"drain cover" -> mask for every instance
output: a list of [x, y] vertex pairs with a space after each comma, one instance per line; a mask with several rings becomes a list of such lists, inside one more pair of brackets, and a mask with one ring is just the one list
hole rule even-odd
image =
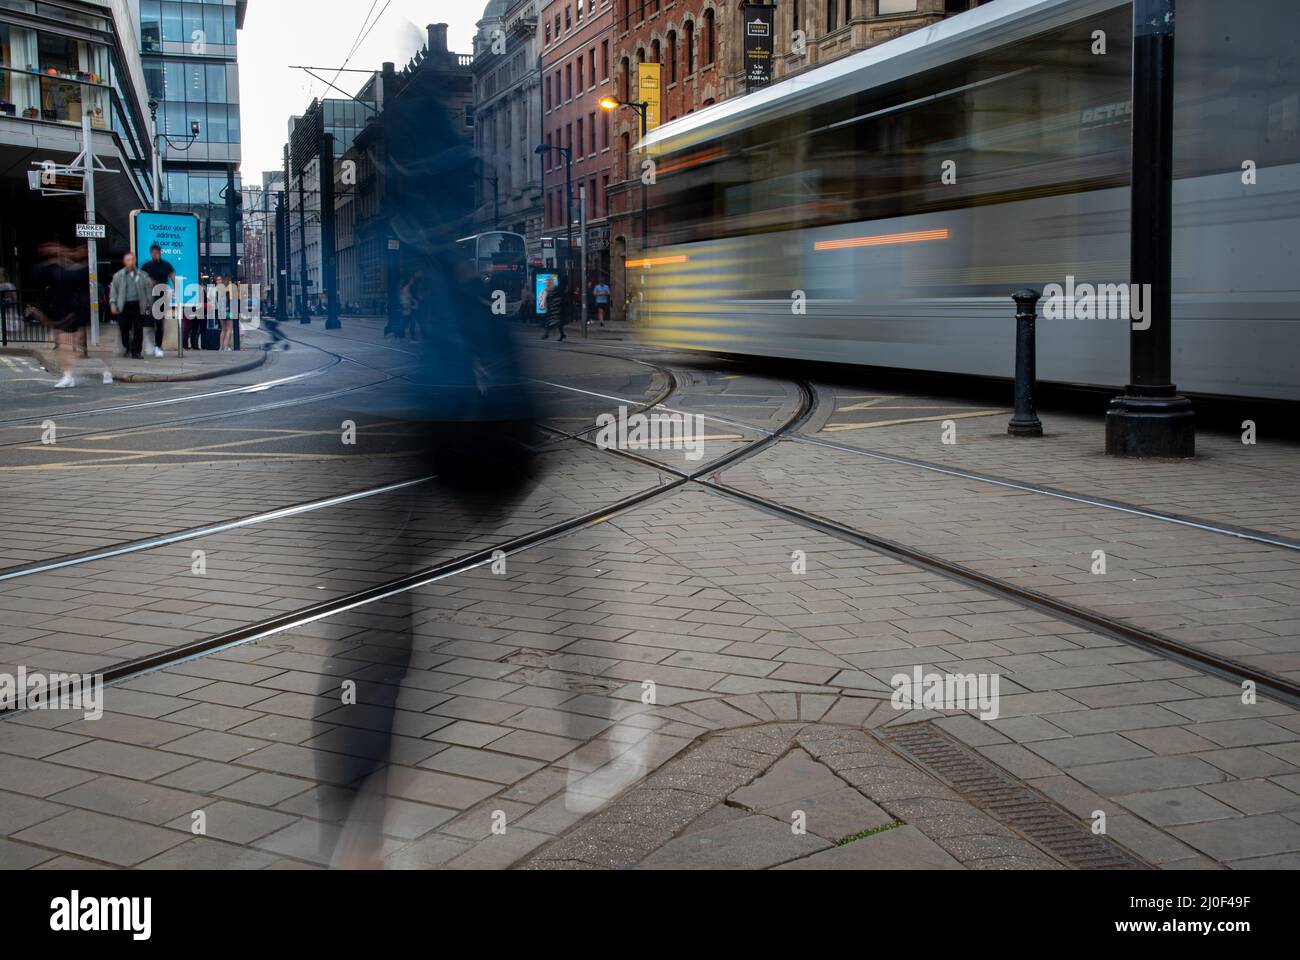
[[966, 746], [926, 722], [874, 730], [877, 736], [914, 763], [951, 787], [969, 801], [995, 819], [1019, 833], [1066, 865], [1085, 870], [1110, 869], [1150, 869], [1149, 865], [1109, 838], [1095, 834], [1075, 816]]

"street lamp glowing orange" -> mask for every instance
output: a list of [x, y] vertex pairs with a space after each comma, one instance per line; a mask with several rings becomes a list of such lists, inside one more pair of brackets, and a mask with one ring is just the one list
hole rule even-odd
[[622, 102], [615, 98], [610, 96], [604, 96], [599, 101], [600, 107], [605, 110], [615, 110], [623, 106]]

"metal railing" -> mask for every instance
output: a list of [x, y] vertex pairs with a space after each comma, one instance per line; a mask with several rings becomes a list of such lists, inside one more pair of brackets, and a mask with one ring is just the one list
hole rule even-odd
[[42, 322], [37, 315], [25, 315], [16, 290], [0, 290], [0, 346], [31, 343], [48, 344], [53, 342], [53, 328]]

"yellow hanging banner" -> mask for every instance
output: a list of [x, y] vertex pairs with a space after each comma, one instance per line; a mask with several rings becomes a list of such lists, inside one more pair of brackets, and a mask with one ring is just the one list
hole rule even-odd
[[647, 131], [654, 130], [660, 123], [662, 101], [661, 78], [662, 68], [660, 64], [651, 62], [638, 64], [638, 89], [640, 99], [646, 103], [646, 125]]

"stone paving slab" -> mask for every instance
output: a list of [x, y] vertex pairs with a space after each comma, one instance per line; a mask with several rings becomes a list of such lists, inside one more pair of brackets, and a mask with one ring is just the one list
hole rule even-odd
[[[413, 592], [417, 636], [398, 708], [384, 852], [393, 867], [628, 866], [676, 838], [791, 750], [791, 740], [876, 808], [915, 829], [955, 860], [980, 869], [1029, 865], [1033, 847], [914, 765], [869, 748], [876, 727], [932, 722], [1084, 821], [1102, 809], [1111, 837], [1154, 866], [1248, 868], [1280, 863], [1295, 853], [1287, 824], [1300, 824], [1288, 795], [1300, 798], [1300, 719], [1294, 709], [1264, 700], [1247, 705], [1233, 685], [959, 584], [692, 489], [666, 497], [512, 558], [504, 575], [478, 569]], [[331, 759], [376, 725], [373, 703], [341, 709], [338, 692], [342, 679], [388, 677], [383, 649], [398, 613], [385, 602], [141, 677], [108, 690], [104, 722], [56, 712], [31, 712], [0, 720], [25, 732], [0, 738], [0, 790], [16, 799], [3, 850], [24, 866], [137, 866], [201, 840], [197, 861], [273, 869], [325, 865], [340, 826], [328, 811], [352, 786], [328, 774]], [[962, 711], [896, 710], [889, 702], [891, 677], [913, 669], [997, 673], [1001, 682], [997, 719]], [[1171, 804], [1134, 796], [1176, 791], [1179, 812], [1207, 818], [1160, 826]], [[209, 837], [194, 838], [176, 792], [208, 814]], [[20, 630], [50, 602], [35, 595], [5, 615]], [[302, 605], [308, 585], [267, 579], [285, 603]], [[166, 602], [193, 599], [154, 582], [147, 593]], [[72, 616], [56, 636], [97, 637]], [[748, 815], [778, 821], [781, 802]], [[172, 628], [132, 624], [137, 638]], [[812, 674], [777, 675], [786, 666], [820, 668]], [[563, 843], [574, 847], [564, 860], [547, 857]], [[804, 552], [806, 572], [791, 569], [795, 551]], [[853, 842], [880, 840], [899, 826]]]
[[[739, 489], [808, 511], [1003, 580], [1286, 678], [1300, 678], [1300, 553], [1196, 529], [1029, 493], [989, 487], [976, 481], [919, 472], [910, 467], [862, 460], [842, 451], [785, 443], [759, 460], [744, 462], [726, 471], [722, 480]], [[961, 621], [941, 606], [914, 629], [985, 643], [982, 659], [1000, 663], [1023, 653], [1008, 644], [1024, 635], [1013, 620], [990, 618], [977, 626]], [[1065, 664], [1038, 660], [1044, 670], [1022, 672], [1023, 685], [1040, 690], [1065, 688], [1107, 669], [1078, 655]], [[1104, 554], [1105, 573], [1099, 572], [1097, 550]], [[890, 607], [881, 607], [879, 617], [888, 623]], [[837, 625], [831, 611], [823, 625]]]
[[[1006, 435], [1007, 413], [956, 419], [956, 443], [942, 443], [943, 420], [988, 407], [965, 401], [843, 387], [820, 387], [820, 417], [814, 423], [821, 436], [838, 443], [1131, 504], [1300, 539], [1300, 443], [1260, 435], [1255, 444], [1243, 444], [1241, 434], [1198, 432], [1196, 458], [1184, 461], [1138, 460], [1104, 456], [1104, 424], [1101, 418], [1054, 411], [1040, 414], [1046, 435], [1039, 439], [1013, 438]], [[892, 405], [927, 405], [922, 422], [885, 413]]]

